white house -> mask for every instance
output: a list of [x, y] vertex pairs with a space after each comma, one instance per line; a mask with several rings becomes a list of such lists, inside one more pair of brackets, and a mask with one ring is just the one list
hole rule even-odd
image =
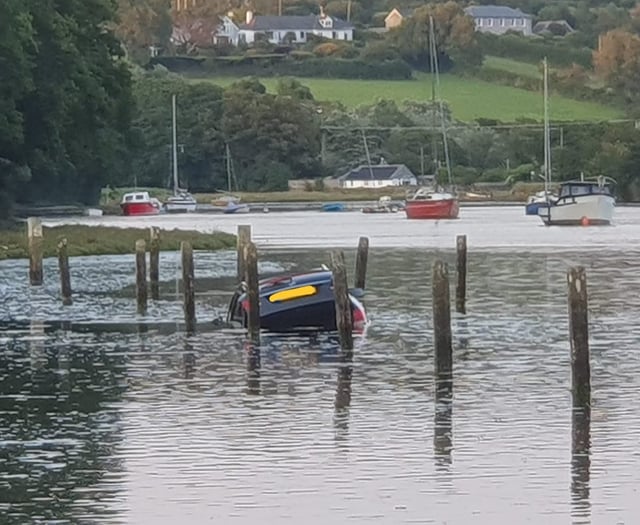
[[310, 35], [336, 40], [352, 41], [354, 28], [352, 24], [326, 14], [301, 16], [267, 16], [255, 15], [248, 10], [244, 24], [238, 24], [228, 16], [223, 17], [222, 22], [214, 36], [214, 44], [227, 44], [238, 45], [242, 43], [252, 44], [261, 37], [274, 44], [291, 43], [305, 43]]
[[503, 34], [509, 31], [515, 31], [520, 32], [526, 36], [532, 35], [532, 15], [526, 14], [519, 9], [515, 9], [505, 6], [487, 5], [485, 6], [470, 6], [465, 9], [465, 13], [474, 19], [476, 31], [485, 32], [496, 34]]
[[341, 187], [346, 189], [359, 188], [379, 188], [393, 186], [416, 185], [417, 181], [416, 177], [406, 165], [402, 164], [389, 165], [387, 164], [382, 164], [378, 165], [362, 165], [352, 170], [338, 178]]

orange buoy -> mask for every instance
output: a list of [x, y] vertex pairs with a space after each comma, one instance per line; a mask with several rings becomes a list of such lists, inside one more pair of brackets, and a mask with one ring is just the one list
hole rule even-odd
[[581, 219], [581, 225], [584, 226], [589, 226], [589, 224], [590, 222], [588, 217], [584, 216]]

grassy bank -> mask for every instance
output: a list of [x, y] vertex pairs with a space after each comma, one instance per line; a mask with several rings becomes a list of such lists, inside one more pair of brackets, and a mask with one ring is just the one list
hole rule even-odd
[[484, 68], [494, 69], [516, 74], [526, 77], [538, 79], [542, 79], [542, 70], [540, 66], [532, 63], [523, 62], [512, 59], [494, 56], [485, 56], [483, 64]]
[[[58, 242], [65, 237], [68, 242], [68, 252], [70, 256], [95, 255], [133, 254], [136, 240], [149, 238], [149, 230], [145, 228], [121, 228], [97, 226], [67, 225], [69, 226], [43, 227], [45, 257], [55, 256]], [[189, 241], [196, 250], [215, 250], [235, 247], [235, 235], [218, 232], [210, 234], [193, 231], [172, 230], [168, 231], [162, 230], [160, 234], [160, 249], [164, 251], [172, 251], [179, 250], [181, 241]], [[26, 224], [17, 224], [5, 227], [0, 232], [0, 259], [24, 258], [28, 257], [26, 231]]]
[[[441, 91], [443, 99], [449, 103], [456, 118], [463, 121], [470, 121], [480, 118], [497, 119], [506, 122], [512, 122], [524, 118], [542, 121], [543, 111], [541, 93], [499, 85], [472, 78], [464, 78], [451, 74], [442, 74], [441, 79]], [[415, 80], [397, 81], [354, 80], [311, 78], [299, 78], [301, 82], [310, 88], [316, 100], [338, 101], [350, 107], [373, 103], [378, 99], [392, 99], [399, 103], [405, 100], [427, 100], [430, 96], [430, 79], [428, 75], [417, 74]], [[549, 100], [552, 108], [552, 119], [556, 121], [596, 121], [620, 118], [623, 113], [618, 109], [591, 102], [579, 101], [556, 95], [552, 95]], [[239, 79], [233, 77], [218, 77], [205, 80], [193, 78], [193, 82], [207, 81], [223, 86], [227, 86]], [[260, 79], [270, 92], [274, 92], [278, 79], [271, 78]], [[529, 74], [534, 75], [535, 66], [519, 64], [521, 68], [525, 68]], [[503, 60], [499, 65], [509, 67]]]

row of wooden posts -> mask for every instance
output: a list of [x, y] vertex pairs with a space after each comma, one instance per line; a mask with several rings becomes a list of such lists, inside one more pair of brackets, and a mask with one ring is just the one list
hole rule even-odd
[[[589, 405], [590, 400], [590, 374], [588, 332], [588, 303], [586, 274], [583, 267], [569, 269], [567, 274], [572, 375], [572, 388], [575, 404], [579, 406]], [[442, 260], [435, 260], [433, 267], [432, 291], [433, 309], [433, 325], [436, 377], [445, 380], [451, 379], [453, 367], [449, 276], [447, 266]], [[248, 332], [250, 341], [259, 345], [260, 327], [258, 276], [258, 258], [256, 245], [251, 241], [251, 226], [239, 224], [237, 234], [237, 279], [246, 283], [249, 303]], [[336, 306], [336, 320], [343, 354], [348, 360], [352, 356], [353, 344], [351, 311], [344, 255], [343, 251], [333, 251], [331, 255], [331, 266], [334, 276], [334, 287]], [[181, 242], [182, 275], [184, 294], [184, 314], [187, 334], [195, 332], [196, 326], [193, 250], [189, 242]], [[43, 284], [43, 232], [40, 218], [29, 218], [27, 224], [30, 265], [29, 276], [31, 285], [37, 286]], [[466, 313], [467, 249], [466, 235], [459, 235], [456, 240], [457, 263], [456, 312]], [[146, 313], [148, 300], [145, 240], [138, 240], [135, 245], [136, 261], [136, 288], [137, 310], [140, 315]], [[150, 231], [149, 248], [149, 282], [153, 299], [159, 299], [159, 265], [160, 237], [158, 228], [152, 227]], [[57, 247], [63, 305], [72, 304], [72, 295], [66, 239], [62, 239]], [[354, 285], [358, 288], [365, 289], [369, 244], [368, 238], [361, 237], [358, 244]]]

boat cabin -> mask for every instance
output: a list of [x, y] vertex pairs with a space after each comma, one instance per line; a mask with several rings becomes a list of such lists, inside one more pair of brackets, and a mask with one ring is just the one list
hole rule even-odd
[[151, 199], [148, 192], [144, 191], [146, 192], [141, 192], [127, 193], [123, 195], [122, 202], [123, 204], [127, 203], [131, 203], [131, 204], [135, 203], [150, 202]]
[[603, 177], [599, 177], [595, 180], [581, 180], [569, 181], [561, 183], [558, 198], [561, 199], [571, 198], [590, 195], [608, 195], [613, 196], [613, 180]]

